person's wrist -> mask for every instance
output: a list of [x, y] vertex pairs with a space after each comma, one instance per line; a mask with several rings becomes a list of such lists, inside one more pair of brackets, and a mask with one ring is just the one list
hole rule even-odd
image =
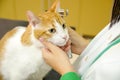
[[63, 75], [69, 72], [76, 72], [73, 70], [66, 70], [62, 72], [61, 71], [61, 75]]
[[63, 75], [69, 72], [75, 72], [75, 71], [71, 65], [69, 68], [62, 69], [61, 74], [62, 75]]

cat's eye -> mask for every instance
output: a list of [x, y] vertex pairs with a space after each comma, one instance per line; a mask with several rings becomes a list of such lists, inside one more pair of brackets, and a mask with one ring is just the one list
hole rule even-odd
[[50, 33], [55, 33], [56, 31], [56, 29], [54, 28], [50, 29], [49, 30]]
[[66, 25], [64, 24], [62, 26], [64, 30], [66, 27]]

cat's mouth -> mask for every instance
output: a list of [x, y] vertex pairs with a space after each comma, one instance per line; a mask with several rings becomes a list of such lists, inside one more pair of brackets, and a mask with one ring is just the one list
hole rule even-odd
[[63, 48], [65, 48], [69, 46], [68, 41], [62, 45], [58, 45], [58, 47]]
[[60, 44], [60, 42], [56, 44], [57, 46], [62, 47], [66, 45], [66, 42], [62, 43], [62, 41]]
[[66, 46], [66, 45], [68, 41], [66, 38], [66, 40], [62, 39], [57, 40], [53, 39], [48, 39], [47, 41], [51, 42], [52, 43], [57, 46], [62, 47]]
[[57, 43], [57, 46], [63, 47], [67, 45], [68, 41], [67, 39], [64, 39], [60, 41], [57, 41], [56, 45]]

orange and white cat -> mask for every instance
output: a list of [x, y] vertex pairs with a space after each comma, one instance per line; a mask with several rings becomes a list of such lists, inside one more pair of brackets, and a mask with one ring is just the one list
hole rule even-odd
[[69, 38], [68, 32], [67, 29], [65, 22], [61, 16], [56, 12], [58, 1], [56, 1], [48, 11], [41, 14], [37, 17], [32, 12], [28, 11], [27, 14], [29, 24], [26, 28], [24, 27], [17, 27], [6, 33], [2, 39], [0, 41], [0, 75], [1, 75], [3, 79], [1, 80], [42, 80], [42, 79], [51, 68], [45, 63], [42, 57], [41, 48], [43, 46], [39, 39], [42, 37], [43, 38], [49, 41], [58, 46], [64, 46], [68, 40]]

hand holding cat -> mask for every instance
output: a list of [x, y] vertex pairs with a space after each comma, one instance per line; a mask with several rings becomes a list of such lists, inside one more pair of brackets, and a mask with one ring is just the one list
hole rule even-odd
[[74, 70], [69, 60], [67, 55], [63, 50], [49, 42], [45, 41], [46, 40], [41, 39], [41, 41], [45, 46], [47, 48], [42, 48], [43, 57], [47, 64], [49, 64], [52, 68], [60, 73], [60, 74], [64, 74], [71, 71], [74, 72]]
[[87, 45], [88, 45], [89, 41], [85, 39], [80, 35], [69, 27], [68, 26], [68, 30], [71, 42], [71, 47], [72, 53], [79, 54], [84, 50]]
[[68, 41], [65, 46], [60, 47], [61, 49], [67, 53], [69, 49], [70, 51], [71, 47], [71, 40], [68, 40]]

